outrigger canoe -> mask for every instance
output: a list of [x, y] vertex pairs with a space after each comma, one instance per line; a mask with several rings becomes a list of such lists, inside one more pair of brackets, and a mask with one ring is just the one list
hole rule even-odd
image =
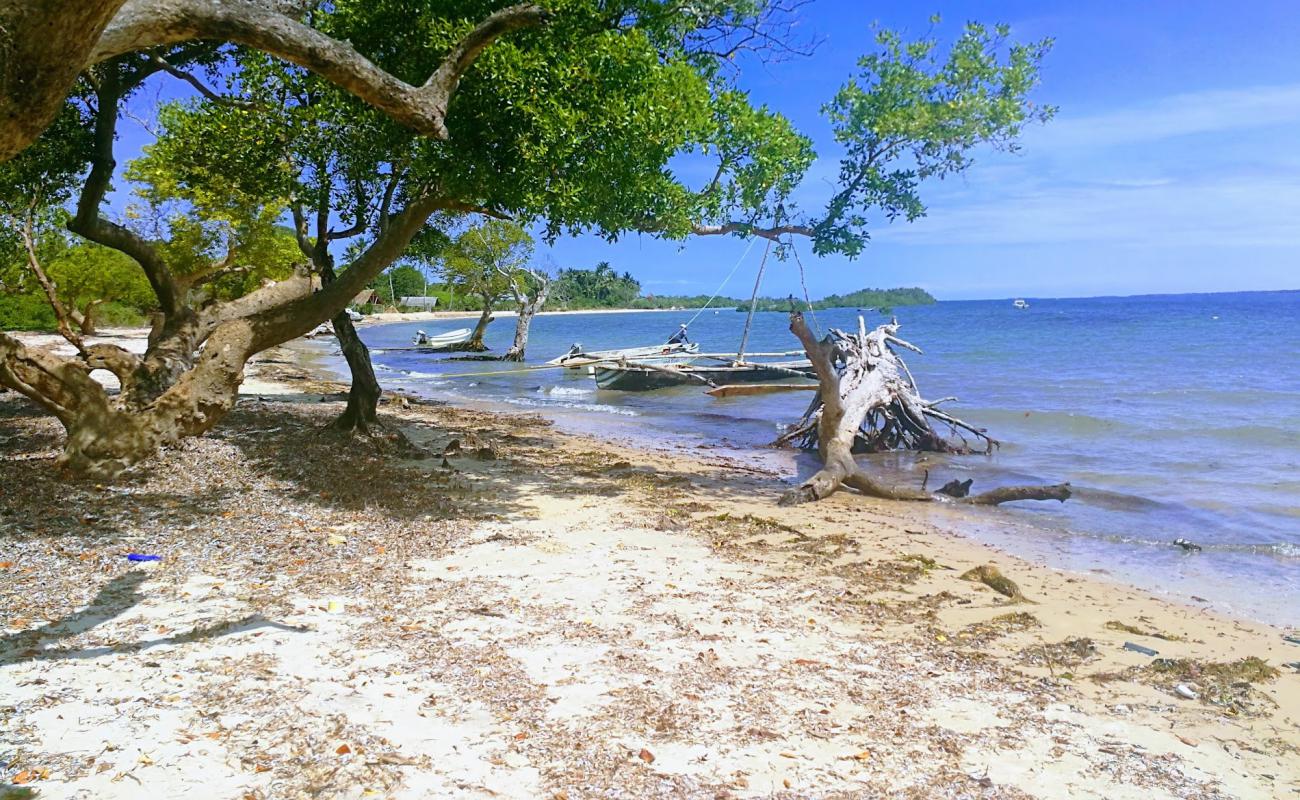
[[593, 351], [584, 351], [579, 344], [574, 344], [568, 353], [545, 362], [549, 365], [570, 368], [578, 368], [601, 362], [655, 358], [695, 354], [700, 346], [696, 343], [678, 343], [617, 350]]
[[608, 390], [643, 391], [682, 385], [698, 385], [715, 386], [745, 383], [765, 383], [813, 376], [813, 368], [807, 360], [799, 361], [764, 363], [751, 363], [711, 366], [684, 364], [665, 366], [629, 362], [621, 363], [604, 362], [592, 366], [592, 373], [599, 388]]

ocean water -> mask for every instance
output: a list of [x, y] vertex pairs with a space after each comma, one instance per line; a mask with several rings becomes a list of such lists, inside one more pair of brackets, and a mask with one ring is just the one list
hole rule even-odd
[[[1300, 292], [1268, 292], [1053, 300], [1028, 298], [1030, 309], [1014, 310], [1009, 300], [957, 302], [895, 309], [903, 337], [925, 350], [905, 357], [925, 397], [958, 396], [946, 409], [989, 433], [1003, 444], [991, 455], [888, 454], [864, 457], [867, 466], [894, 481], [917, 486], [928, 469], [932, 487], [953, 477], [974, 479], [976, 491], [1004, 484], [1069, 481], [1077, 491], [1068, 503], [1025, 503], [994, 509], [935, 508], [935, 517], [987, 542], [1068, 570], [1095, 571], [1176, 598], [1200, 598], [1219, 609], [1282, 625], [1300, 625]], [[447, 356], [387, 350], [407, 344], [417, 328], [438, 334], [473, 321], [453, 320], [363, 328], [382, 384], [435, 398], [540, 412], [564, 427], [654, 446], [728, 448], [781, 470], [793, 481], [816, 468], [812, 458], [766, 447], [786, 425], [800, 417], [810, 395], [794, 393], [717, 400], [690, 386], [637, 394], [598, 390], [583, 370], [521, 370], [517, 364], [449, 360]], [[596, 350], [662, 342], [682, 322], [691, 320], [690, 335], [707, 352], [735, 351], [746, 318], [742, 312], [711, 309], [697, 316], [695, 311], [540, 316], [533, 322], [528, 363], [535, 366], [580, 342]], [[749, 352], [797, 350], [784, 313], [756, 314]], [[486, 341], [496, 353], [505, 351], [513, 332], [514, 318], [504, 316], [492, 324]], [[856, 326], [855, 308], [816, 312], [819, 328]], [[1181, 536], [1205, 548], [1191, 555], [1170, 543]]]

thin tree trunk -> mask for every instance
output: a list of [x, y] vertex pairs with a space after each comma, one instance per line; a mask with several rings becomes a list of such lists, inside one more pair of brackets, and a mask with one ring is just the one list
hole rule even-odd
[[83, 311], [81, 311], [77, 320], [81, 334], [88, 336], [96, 334], [96, 327], [94, 318], [94, 314], [96, 307], [104, 302], [103, 300], [91, 300], [86, 306]]
[[489, 323], [493, 321], [493, 306], [495, 298], [483, 296], [483, 310], [471, 336], [470, 340], [454, 349], [463, 351], [476, 352], [482, 352], [488, 349], [484, 342], [485, 333]]
[[513, 343], [502, 359], [506, 361], [522, 362], [524, 359], [531, 323], [535, 315], [544, 305], [549, 293], [550, 284], [549, 280], [543, 280], [533, 295], [522, 294], [518, 298], [518, 308], [515, 332]]
[[[330, 426], [339, 431], [368, 434], [378, 425], [377, 408], [382, 392], [376, 377], [368, 348], [360, 338], [346, 308], [332, 319], [331, 323], [342, 352], [350, 369], [351, 377], [347, 406], [342, 414]], [[327, 249], [319, 246], [312, 256], [320, 273], [323, 287], [332, 284], [336, 279], [333, 261]]]

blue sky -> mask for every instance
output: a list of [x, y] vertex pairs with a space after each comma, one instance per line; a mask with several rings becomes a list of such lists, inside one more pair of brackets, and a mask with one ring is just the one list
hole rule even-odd
[[[923, 187], [930, 215], [921, 221], [877, 227], [867, 250], [857, 260], [803, 257], [812, 296], [870, 286], [920, 285], [947, 299], [1300, 288], [1300, 6], [1293, 2], [1096, 2], [984, 2], [878, 3], [820, 0], [804, 8], [804, 30], [823, 39], [814, 57], [747, 71], [741, 83], [756, 99], [780, 110], [816, 142], [820, 159], [799, 193], [802, 206], [812, 209], [827, 196], [837, 166], [828, 129], [819, 111], [871, 45], [871, 22], [922, 35], [933, 10], [943, 15], [940, 35], [955, 36], [963, 21], [1008, 22], [1017, 39], [1056, 38], [1036, 97], [1061, 108], [1055, 121], [1026, 135], [1020, 155], [982, 153], [966, 176]], [[711, 293], [745, 251], [742, 240], [693, 239], [678, 243], [633, 236], [614, 245], [586, 237], [558, 242], [550, 251], [561, 265], [588, 266], [605, 259], [639, 277], [648, 290], [663, 293]], [[794, 265], [780, 264], [765, 278], [765, 294], [800, 293]], [[726, 291], [745, 295], [762, 252], [756, 246]]]
[[[796, 196], [802, 207], [815, 211], [829, 194], [837, 166], [834, 144], [819, 109], [853, 71], [857, 57], [871, 48], [873, 22], [918, 36], [928, 31], [930, 14], [941, 13], [940, 38], [951, 39], [965, 20], [1009, 23], [1016, 39], [1056, 38], [1035, 99], [1060, 107], [1055, 121], [1027, 133], [1019, 155], [980, 152], [972, 169], [958, 178], [923, 186], [929, 216], [914, 223], [881, 224], [873, 230], [873, 241], [858, 259], [815, 258], [802, 247], [812, 297], [860, 288], [920, 285], [942, 299], [1066, 296], [1300, 288], [1300, 6], [1292, 0], [1149, 0], [1145, 2], [866, 2], [815, 0], [801, 11], [801, 31], [821, 41], [813, 57], [747, 67], [740, 81], [756, 100], [781, 111], [814, 140], [820, 157]], [[593, 237], [566, 238], [538, 250], [561, 266], [590, 267], [602, 259], [639, 277], [646, 291], [664, 294], [712, 293], [746, 252], [746, 242], [729, 236], [666, 242], [646, 236], [629, 236], [612, 245]], [[770, 267], [763, 294], [801, 293], [793, 262]], [[752, 247], [725, 293], [747, 295], [763, 248]], [[148, 136], [134, 125], [125, 125], [118, 160], [129, 159]], [[150, 90], [135, 101], [143, 109], [159, 95]], [[164, 85], [163, 98], [185, 91]]]

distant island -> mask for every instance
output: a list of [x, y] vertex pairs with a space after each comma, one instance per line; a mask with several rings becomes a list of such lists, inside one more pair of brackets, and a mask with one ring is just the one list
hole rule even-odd
[[[915, 287], [903, 288], [879, 289], [866, 288], [846, 294], [833, 294], [811, 302], [813, 309], [818, 310], [833, 308], [891, 308], [901, 306], [928, 305], [938, 301], [923, 289]], [[710, 297], [706, 295], [686, 296], [651, 295], [638, 297], [626, 306], [630, 308], [681, 308], [688, 309], [704, 307], [707, 303], [716, 308], [732, 308], [746, 312], [750, 309], [750, 300], [730, 297], [717, 297], [709, 304]], [[756, 303], [756, 311], [790, 311], [792, 298], [788, 297], [759, 297]], [[801, 298], [794, 298], [795, 308], [805, 309], [809, 305]]]
[[[543, 311], [566, 311], [620, 309], [697, 309], [705, 306], [749, 311], [750, 301], [746, 298], [704, 295], [668, 295], [644, 293], [641, 282], [627, 271], [620, 273], [607, 262], [601, 262], [591, 269], [561, 268], [552, 277]], [[437, 298], [437, 308], [444, 310], [481, 310], [483, 300], [478, 296], [454, 291], [446, 284], [429, 282], [425, 276], [409, 265], [400, 265], [382, 274], [372, 285], [373, 305], [367, 304], [360, 309], [365, 313], [393, 306], [393, 298], [426, 294]], [[888, 309], [896, 307], [934, 304], [936, 299], [922, 288], [876, 289], [866, 288], [846, 294], [833, 294], [812, 302], [814, 310], [843, 307]], [[791, 302], [789, 297], [762, 297], [757, 300], [757, 311], [789, 311]], [[492, 306], [504, 310], [514, 309], [515, 303], [506, 293], [499, 293]], [[807, 303], [801, 298], [795, 298], [796, 307], [807, 308]]]

